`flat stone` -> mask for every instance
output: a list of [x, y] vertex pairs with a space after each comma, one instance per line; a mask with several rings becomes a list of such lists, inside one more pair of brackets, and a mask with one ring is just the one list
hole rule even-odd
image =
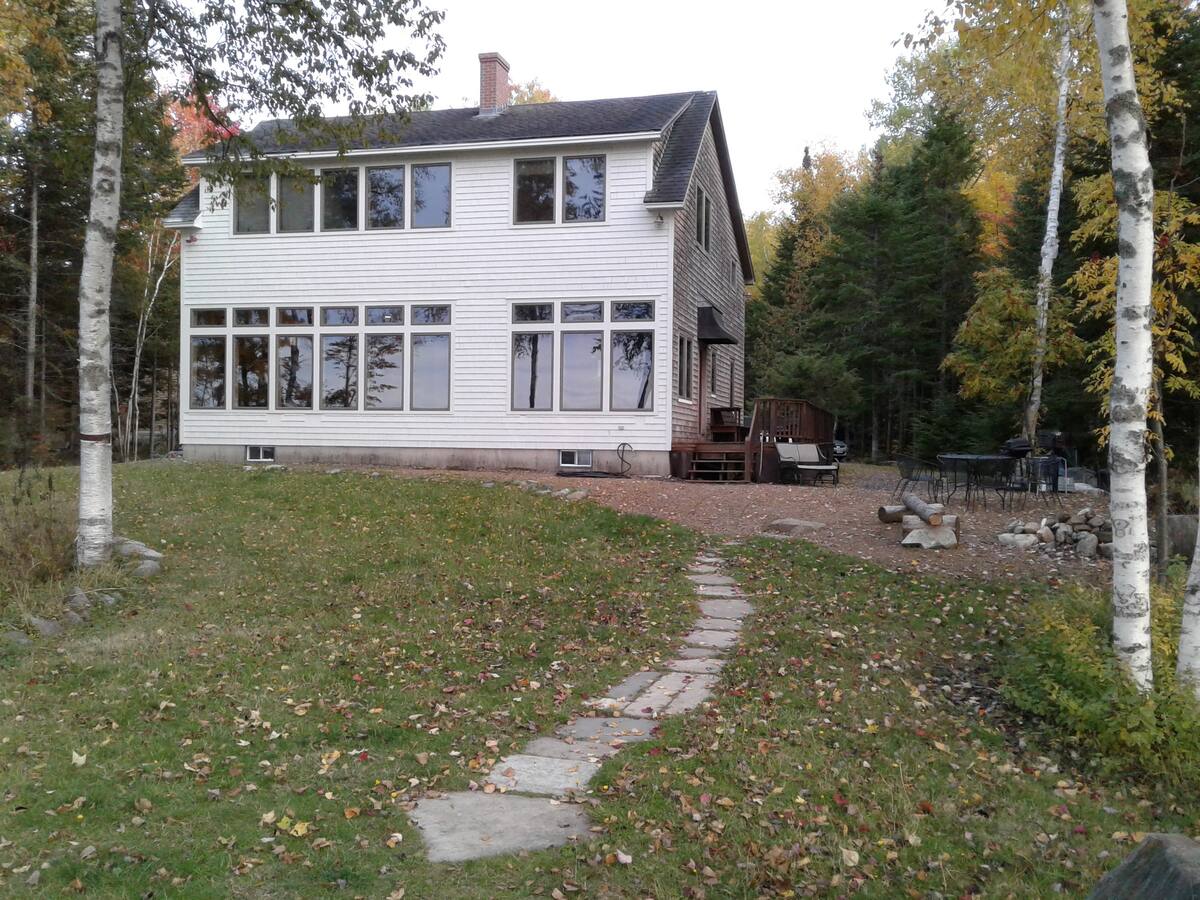
[[643, 716], [654, 717], [663, 711], [675, 696], [686, 687], [694, 676], [687, 673], [671, 672], [660, 678], [644, 692], [627, 705], [624, 710], [625, 715], [634, 717]]
[[742, 624], [740, 620], [736, 619], [731, 619], [708, 617], [701, 617], [695, 624], [695, 629], [704, 630], [740, 631]]
[[673, 671], [688, 672], [698, 674], [717, 674], [724, 665], [724, 660], [718, 659], [685, 659], [670, 660], [665, 667]]
[[719, 618], [738, 618], [748, 615], [752, 612], [752, 607], [747, 601], [739, 599], [712, 599], [699, 601], [699, 608], [704, 615]]
[[684, 659], [701, 660], [711, 659], [720, 655], [720, 651], [712, 647], [701, 647], [685, 646], [678, 651], [678, 656]]
[[695, 592], [702, 597], [718, 597], [729, 598], [742, 596], [741, 592], [736, 586], [730, 585], [698, 585]]
[[139, 578], [148, 578], [156, 576], [161, 572], [161, 565], [158, 561], [151, 559], [145, 559], [133, 570], [132, 575]]
[[1149, 834], [1121, 864], [1104, 876], [1088, 896], [1089, 900], [1190, 900], [1200, 895], [1200, 845], [1186, 836], [1175, 834]]
[[696, 562], [703, 564], [718, 565], [724, 562], [723, 558], [717, 555], [711, 554], [701, 554], [696, 557]]
[[927, 526], [912, 530], [901, 539], [901, 546], [908, 548], [916, 547], [929, 550], [952, 549], [958, 546], [958, 540], [954, 529], [948, 526]]
[[653, 739], [652, 731], [655, 726], [641, 719], [622, 717], [581, 717], [555, 731], [559, 736], [580, 741], [594, 741], [611, 746]]
[[23, 632], [15, 629], [5, 631], [0, 634], [0, 643], [10, 646], [17, 647], [22, 647], [29, 646], [32, 642], [31, 638]]
[[735, 632], [711, 630], [698, 630], [691, 631], [684, 639], [685, 643], [695, 646], [724, 649], [737, 644], [738, 637]]
[[708, 564], [693, 564], [688, 567], [688, 571], [694, 574], [702, 575], [707, 574], [713, 574], [719, 571], [717, 566]]
[[1038, 539], [1035, 534], [1017, 534], [1006, 533], [998, 535], [998, 539], [1000, 544], [1007, 547], [1014, 547], [1026, 549], [1039, 543]]
[[701, 585], [736, 585], [735, 579], [725, 575], [715, 574], [696, 574], [687, 576], [693, 583]]
[[516, 754], [501, 759], [487, 777], [487, 781], [511, 791], [557, 796], [573, 792], [585, 792], [587, 784], [599, 768], [598, 764], [583, 760], [536, 756], [527, 754]]
[[63, 634], [64, 630], [62, 624], [55, 620], [36, 616], [29, 616], [27, 621], [38, 633], [44, 637], [55, 637]]
[[570, 502], [577, 502], [586, 499], [589, 495], [588, 491], [580, 489], [578, 490], [574, 490], [565, 495], [565, 499]]
[[696, 675], [690, 684], [673, 699], [666, 709], [665, 714], [669, 716], [685, 713], [698, 706], [712, 696], [712, 689], [719, 680], [717, 675]]
[[539, 737], [529, 743], [524, 749], [527, 754], [538, 756], [572, 760], [595, 761], [616, 754], [620, 748], [596, 741], [588, 740], [569, 742], [550, 737]]
[[652, 671], [640, 671], [631, 675], [618, 684], [606, 691], [604, 699], [623, 700], [629, 700], [648, 687], [661, 677], [661, 673]]
[[587, 839], [591, 823], [584, 807], [573, 804], [554, 803], [545, 799], [477, 792], [456, 792], [441, 798], [421, 800], [409, 814], [411, 820], [420, 830], [427, 848], [428, 858], [434, 862], [459, 862], [472, 859], [562, 846], [576, 839]]
[[765, 530], [777, 534], [790, 535], [810, 531], [821, 530], [827, 527], [825, 523], [817, 521], [791, 518], [785, 518], [772, 521]]

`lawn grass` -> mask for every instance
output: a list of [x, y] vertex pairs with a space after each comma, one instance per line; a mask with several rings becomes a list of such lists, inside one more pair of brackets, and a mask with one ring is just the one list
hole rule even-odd
[[1000, 897], [1081, 896], [1148, 831], [1200, 832], [1198, 801], [1136, 782], [1081, 775], [1000, 703], [996, 684], [1009, 648], [1022, 637], [1030, 588], [895, 574], [794, 541], [730, 543], [722, 552], [756, 606], [709, 709], [664, 722], [659, 739], [629, 747], [606, 764], [592, 784], [596, 840], [580, 846], [452, 866], [428, 864], [404, 812], [423, 792], [465, 788], [489, 762], [580, 709], [583, 697], [664, 654], [696, 615], [682, 572], [700, 540], [680, 528], [501, 486], [163, 464], [117, 469], [119, 529], [166, 552], [163, 577], [124, 589], [126, 603], [61, 643], [43, 642], [0, 659], [4, 716], [0, 721], [0, 891], [20, 889], [39, 870], [38, 892], [57, 895], [73, 886], [91, 896], [284, 897], [338, 894], [368, 897], [751, 897], [755, 896]]
[[546, 867], [571, 858], [560, 851], [464, 867], [470, 882], [446, 894], [445, 869], [428, 864], [403, 809], [427, 790], [467, 788], [477, 769], [581, 708], [583, 697], [608, 686], [681, 634], [696, 612], [682, 569], [697, 549], [695, 536], [674, 526], [499, 486], [318, 473], [274, 472], [168, 463], [117, 467], [117, 530], [165, 552], [165, 574], [156, 580], [123, 586], [124, 603], [59, 642], [43, 641], [0, 658], [4, 715], [0, 723], [0, 891], [23, 887], [36, 872], [36, 890], [53, 895], [73, 887], [95, 896], [307, 896], [344, 887], [348, 895], [386, 896], [404, 887], [409, 897], [521, 895], [540, 879], [552, 889], [563, 878]]
[[1020, 639], [1026, 598], [1011, 585], [955, 583], [893, 573], [801, 543], [755, 541], [726, 550], [745, 589], [760, 593], [742, 645], [725, 671], [718, 703], [705, 714], [666, 722], [660, 743], [636, 747], [609, 762], [599, 776], [611, 786], [599, 811], [610, 828], [607, 840], [635, 857], [632, 866], [595, 870], [586, 888], [629, 896], [746, 897], [750, 896], [1017, 897], [1082, 896], [1149, 831], [1200, 832], [1200, 802], [1134, 783], [1083, 777], [1034, 739], [1033, 731], [1000, 705], [995, 688], [1007, 648]]

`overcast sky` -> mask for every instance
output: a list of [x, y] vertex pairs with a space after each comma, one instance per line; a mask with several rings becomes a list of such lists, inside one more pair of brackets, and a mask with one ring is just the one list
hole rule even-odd
[[900, 51], [892, 43], [906, 31], [917, 29], [927, 9], [942, 6], [941, 0], [746, 0], [718, 4], [677, 0], [610, 0], [604, 4], [533, 0], [427, 0], [448, 13], [440, 32], [448, 45], [439, 76], [429, 86], [439, 108], [476, 104], [478, 93], [478, 52], [497, 50], [509, 61], [514, 82], [536, 77], [560, 99], [576, 100], [693, 90], [718, 90], [742, 205], [745, 214], [770, 207], [775, 171], [800, 164], [804, 145], [828, 144], [851, 150], [870, 142], [871, 134], [865, 115], [871, 100], [886, 94], [885, 75]]

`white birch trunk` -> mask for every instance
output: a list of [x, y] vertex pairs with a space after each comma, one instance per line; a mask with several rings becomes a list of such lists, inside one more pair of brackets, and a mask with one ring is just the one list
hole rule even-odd
[[97, 69], [96, 134], [92, 173], [90, 207], [79, 286], [79, 346], [80, 470], [79, 507], [76, 561], [80, 567], [95, 567], [110, 558], [112, 535], [112, 449], [110, 392], [110, 309], [113, 260], [119, 217], [124, 109], [121, 0], [96, 0], [95, 60]]
[[147, 270], [145, 278], [143, 297], [135, 338], [134, 356], [132, 367], [129, 397], [122, 440], [123, 459], [137, 458], [137, 437], [140, 426], [139, 394], [141, 364], [151, 316], [165, 278], [176, 260], [179, 234], [174, 232], [163, 254], [158, 274], [155, 276], [156, 255], [161, 244], [160, 225], [156, 222], [148, 243], [147, 256]]
[[1197, 536], [1184, 595], [1181, 632], [1180, 636], [1177, 661], [1177, 677], [1180, 684], [1190, 686], [1199, 701], [1200, 699], [1200, 527], [1197, 528]]
[[1139, 689], [1147, 692], [1153, 685], [1150, 632], [1150, 558], [1145, 481], [1147, 410], [1152, 378], [1151, 291], [1153, 272], [1153, 175], [1148, 154], [1146, 127], [1136, 87], [1127, 21], [1128, 15], [1126, 0], [1093, 0], [1093, 17], [1100, 59], [1110, 141], [1115, 198], [1118, 208], [1118, 278], [1115, 317], [1116, 354], [1110, 400], [1109, 464], [1111, 488], [1110, 502], [1114, 533], [1112, 607], [1114, 651]]
[[37, 165], [31, 165], [29, 170], [30, 184], [30, 237], [28, 291], [26, 313], [25, 393], [27, 404], [27, 414], [32, 416], [34, 404], [38, 334], [37, 324], [38, 308], [39, 227], [40, 173]]
[[1042, 396], [1045, 358], [1047, 353], [1049, 308], [1053, 281], [1053, 267], [1059, 251], [1059, 218], [1064, 175], [1067, 140], [1067, 108], [1071, 84], [1071, 41], [1070, 14], [1066, 4], [1059, 2], [1060, 46], [1056, 69], [1058, 95], [1057, 99], [1055, 137], [1044, 237], [1042, 245], [1036, 293], [1036, 309], [1035, 316], [1036, 338], [1032, 368], [1031, 388], [1026, 407], [1025, 421], [1026, 436], [1031, 442], [1035, 442]]

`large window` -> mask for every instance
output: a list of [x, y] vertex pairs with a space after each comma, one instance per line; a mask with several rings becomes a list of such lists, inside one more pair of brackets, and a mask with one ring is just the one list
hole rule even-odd
[[276, 409], [311, 409], [313, 388], [313, 338], [309, 336], [296, 335], [277, 337], [277, 384]]
[[451, 223], [451, 164], [412, 165], [413, 190], [412, 209], [412, 223], [415, 228], [449, 227]]
[[586, 156], [582, 157], [565, 157], [563, 163], [563, 218], [565, 222], [584, 221], [602, 221], [605, 217], [605, 156]]
[[235, 232], [240, 234], [268, 233], [270, 228], [270, 198], [269, 191], [270, 179], [268, 175], [260, 178], [245, 178], [237, 180], [234, 191]]
[[353, 334], [323, 335], [321, 339], [322, 352], [321, 375], [321, 399], [320, 404], [322, 409], [358, 409], [358, 336]]
[[358, 226], [359, 169], [355, 168], [344, 169], [324, 170], [321, 174], [322, 196], [322, 230], [356, 230]]
[[226, 355], [226, 340], [224, 335], [191, 337], [190, 408], [195, 409], [223, 409], [225, 405]]
[[411, 337], [412, 392], [411, 405], [413, 410], [449, 410], [450, 392], [450, 334], [428, 334], [414, 333]]
[[266, 409], [269, 405], [269, 339], [265, 336], [254, 336], [236, 335], [234, 339], [235, 377], [235, 386], [234, 407], [241, 409]]
[[368, 189], [368, 203], [367, 224], [369, 228], [400, 228], [404, 227], [405, 191], [405, 166], [371, 167], [366, 170]]
[[517, 333], [512, 335], [512, 408], [518, 410], [550, 410], [553, 405], [553, 334], [549, 332]]
[[515, 198], [514, 219], [517, 224], [538, 223], [553, 223], [555, 219], [555, 176], [556, 160], [552, 157], [541, 159], [517, 160], [515, 164], [514, 188]]
[[299, 176], [280, 176], [277, 203], [277, 231], [281, 233], [304, 232], [312, 232], [314, 224], [314, 193], [312, 180]]
[[648, 410], [653, 408], [653, 333], [648, 331], [616, 331], [611, 334], [611, 410], [618, 411]]
[[402, 334], [368, 334], [365, 339], [366, 386], [365, 391], [365, 404], [367, 409], [390, 410], [400, 410], [404, 408], [404, 338]]
[[562, 336], [562, 370], [561, 409], [566, 410], [601, 410], [603, 401], [603, 332], [563, 331]]

